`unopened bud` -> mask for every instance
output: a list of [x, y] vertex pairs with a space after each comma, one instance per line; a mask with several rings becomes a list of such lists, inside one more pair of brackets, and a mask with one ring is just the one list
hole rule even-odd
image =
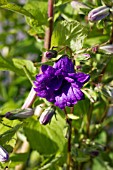
[[77, 10], [81, 8], [88, 9], [90, 8], [83, 3], [81, 2], [76, 1], [78, 0], [73, 0], [71, 3], [72, 8], [76, 9]]
[[101, 50], [106, 53], [109, 54], [113, 54], [113, 44], [108, 44], [110, 45], [101, 46], [100, 45], [99, 50]]
[[8, 161], [9, 157], [9, 155], [7, 151], [1, 146], [0, 147], [0, 162], [3, 162]]
[[29, 117], [33, 115], [34, 113], [33, 109], [29, 108], [25, 109], [17, 109], [13, 111], [9, 112], [8, 111], [5, 115], [6, 118], [11, 120], [18, 119], [24, 119]]
[[54, 107], [50, 107], [46, 109], [45, 110], [41, 115], [39, 119], [40, 124], [46, 125], [46, 124], [50, 123], [50, 122], [52, 118], [54, 114], [55, 116], [55, 108]]
[[56, 58], [57, 54], [57, 51], [55, 50], [49, 50], [45, 52], [45, 57], [49, 59], [54, 58]]
[[82, 60], [87, 60], [91, 58], [90, 54], [85, 53], [83, 54], [78, 54], [76, 57], [76, 59], [81, 61]]
[[95, 22], [103, 19], [109, 15], [110, 13], [110, 8], [106, 6], [101, 6], [99, 7], [94, 9], [89, 12], [88, 16], [88, 20], [92, 22]]

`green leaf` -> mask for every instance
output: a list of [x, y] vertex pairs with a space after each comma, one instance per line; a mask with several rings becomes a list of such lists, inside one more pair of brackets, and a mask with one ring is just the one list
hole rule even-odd
[[6, 3], [6, 0], [4, 3], [0, 4], [0, 8], [1, 8], [13, 11], [13, 12], [17, 12], [28, 17], [33, 18], [32, 14], [27, 11], [27, 10], [20, 6], [13, 3]]
[[39, 26], [46, 25], [47, 25], [47, 2], [42, 1], [32, 0], [33, 1], [28, 1], [28, 2], [25, 6], [25, 8], [28, 12], [29, 10], [32, 15], [33, 15], [34, 19], [32, 19], [27, 17], [26, 20], [27, 18], [27, 23], [33, 28], [36, 30], [37, 30]]
[[5, 4], [7, 4], [7, 0], [0, 0], [0, 5]]
[[54, 46], [69, 46], [73, 51], [78, 50], [80, 50], [82, 48], [84, 39], [85, 39], [86, 35], [86, 31], [84, 27], [77, 21], [73, 21], [67, 22], [68, 21], [65, 21], [61, 22], [60, 24], [60, 22], [57, 24], [53, 32], [52, 37], [51, 47]]
[[63, 129], [65, 125], [65, 120], [59, 115], [57, 115], [57, 121], [54, 116], [50, 124], [46, 125], [47, 126], [42, 125], [37, 121], [39, 120], [31, 119], [29, 121], [25, 126], [24, 130], [27, 137], [28, 142], [29, 141], [32, 148], [32, 149], [36, 150], [42, 154], [53, 154], [59, 151], [61, 151], [63, 150], [66, 143], [66, 140], [63, 135]]
[[9, 120], [5, 118], [3, 118], [1, 123], [0, 124], [0, 130], [1, 128], [0, 133], [0, 145], [3, 145], [1, 146], [6, 145], [11, 145], [9, 146], [14, 147], [14, 146], [16, 142], [16, 140], [17, 136], [16, 138], [15, 134], [17, 131], [22, 125], [19, 121], [16, 120], [12, 121]]
[[35, 68], [33, 62], [29, 60], [21, 59], [13, 58], [13, 62], [14, 66], [18, 68], [19, 69], [21, 69], [26, 68], [30, 73], [35, 74], [36, 72], [36, 66]]
[[20, 71], [20, 69], [16, 68], [13, 63], [12, 60], [7, 59], [1, 56], [0, 57], [0, 70], [5, 71], [5, 70], [12, 71], [22, 76], [25, 75], [24, 72]]

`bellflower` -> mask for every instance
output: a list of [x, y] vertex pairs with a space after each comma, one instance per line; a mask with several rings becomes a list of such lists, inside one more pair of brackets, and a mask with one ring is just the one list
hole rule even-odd
[[41, 68], [42, 72], [43, 73], [36, 76], [36, 81], [34, 81], [35, 88], [34, 89], [39, 97], [45, 98], [50, 102], [52, 102], [57, 106], [62, 109], [64, 109], [66, 106], [71, 107], [75, 104], [80, 100], [84, 99], [84, 95], [82, 91], [80, 90], [84, 84], [85, 83], [89, 80], [90, 76], [87, 74], [81, 72], [77, 73], [75, 73], [74, 69], [74, 65], [67, 55], [63, 56], [52, 66], [44, 65], [43, 64]]

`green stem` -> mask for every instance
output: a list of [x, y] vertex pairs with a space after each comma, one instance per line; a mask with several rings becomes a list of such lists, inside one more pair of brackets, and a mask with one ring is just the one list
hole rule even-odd
[[[67, 170], [71, 170], [71, 165], [72, 167], [71, 163], [72, 165], [71, 152], [71, 143], [72, 129], [72, 120], [68, 118], [66, 109], [64, 109], [64, 112], [66, 117], [66, 121], [68, 125], [69, 129], [68, 130], [68, 139], [67, 152]], [[71, 112], [72, 114], [72, 109]], [[74, 110], [73, 109], [73, 111], [74, 111]]]
[[[51, 40], [53, 25], [53, 16], [54, 18], [53, 14], [53, 10], [54, 0], [48, 0], [48, 13], [49, 25], [47, 29], [46, 27], [45, 33], [44, 48], [48, 50], [50, 48]], [[36, 98], [36, 93], [33, 88], [34, 87], [32, 87], [30, 92], [29, 92], [28, 96], [25, 101], [22, 107], [22, 109], [24, 109], [30, 107], [31, 107], [31, 106], [35, 100]], [[43, 54], [41, 62], [43, 63], [47, 61], [47, 60]]]
[[90, 105], [89, 111], [87, 115], [87, 136], [89, 139], [90, 133], [90, 125], [92, 116], [93, 104], [92, 102]]

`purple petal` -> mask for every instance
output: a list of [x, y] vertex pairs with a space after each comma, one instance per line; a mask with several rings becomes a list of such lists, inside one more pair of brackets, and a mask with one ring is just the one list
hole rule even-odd
[[41, 69], [44, 74], [54, 75], [53, 74], [55, 73], [55, 69], [51, 66], [46, 65], [42, 65]]
[[74, 73], [69, 74], [71, 73], [68, 74], [70, 78], [71, 76], [74, 80], [75, 78], [75, 81], [82, 83], [82, 85], [86, 83], [88, 80], [89, 82], [90, 76], [89, 75], [81, 72], [80, 73], [76, 73], [72, 74]]
[[74, 73], [74, 65], [71, 60], [71, 59], [68, 58], [68, 56], [64, 56], [58, 60], [53, 66], [53, 68], [57, 69], [61, 69], [65, 72], [70, 73]]
[[52, 78], [54, 79], [50, 79], [52, 80], [47, 84], [47, 88], [48, 87], [53, 90], [58, 90], [62, 84], [63, 78], [57, 77]]
[[83, 100], [84, 99], [84, 95], [82, 91], [80, 89], [73, 87], [73, 92], [77, 100], [80, 101], [78, 100]]
[[65, 77], [65, 81], [66, 79], [69, 83], [73, 83], [74, 81], [75, 80], [69, 77]]

